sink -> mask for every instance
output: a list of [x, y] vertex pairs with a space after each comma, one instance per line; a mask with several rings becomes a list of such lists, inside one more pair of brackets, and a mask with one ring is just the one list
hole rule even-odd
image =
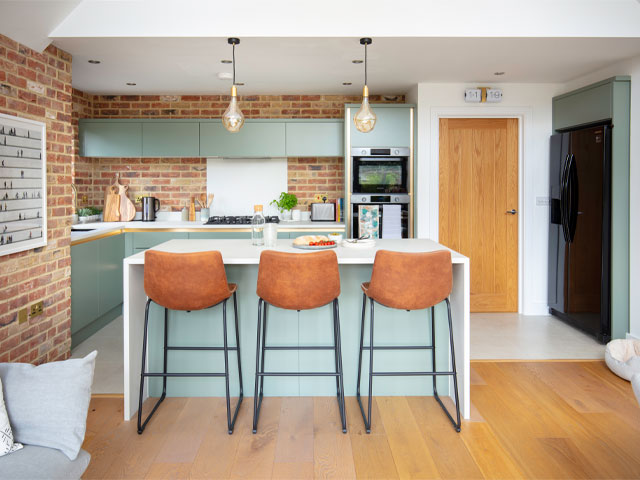
[[71, 232], [87, 232], [97, 230], [94, 228], [89, 229], [87, 228], [76, 228], [72, 227], [71, 230]]

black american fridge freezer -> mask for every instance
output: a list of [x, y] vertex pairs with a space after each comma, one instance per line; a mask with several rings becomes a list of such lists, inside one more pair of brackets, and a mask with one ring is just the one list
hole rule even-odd
[[597, 338], [600, 342], [605, 343], [611, 339], [610, 304], [611, 160], [611, 125], [599, 125], [551, 135], [550, 150], [550, 208], [548, 301], [551, 314]]

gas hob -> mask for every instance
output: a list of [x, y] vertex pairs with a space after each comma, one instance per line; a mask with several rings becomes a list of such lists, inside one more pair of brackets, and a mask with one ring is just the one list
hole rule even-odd
[[[203, 224], [208, 225], [230, 225], [243, 224], [250, 225], [252, 221], [253, 216], [212, 216]], [[266, 223], [279, 223], [279, 218], [276, 216], [266, 216], [265, 219]]]

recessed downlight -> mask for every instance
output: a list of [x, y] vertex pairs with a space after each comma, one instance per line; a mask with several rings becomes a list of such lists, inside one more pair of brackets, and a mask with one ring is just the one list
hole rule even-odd
[[136, 86], [137, 84], [133, 82], [126, 82], [126, 85], [129, 86]]
[[233, 78], [232, 73], [228, 72], [219, 72], [217, 75], [217, 77], [221, 80], [228, 80]]
[[351, 61], [353, 62], [351, 63], [356, 64], [362, 64], [363, 62], [363, 60], [355, 59]]
[[225, 64], [232, 64], [232, 60], [224, 59], [220, 61], [222, 62], [220, 63]]
[[90, 59], [89, 58], [88, 63], [93, 64], [100, 64], [101, 62], [100, 60]]
[[505, 74], [505, 72], [503, 71], [498, 71], [493, 73], [495, 74], [493, 75], [497, 76], [501, 76]]
[[352, 85], [352, 82], [343, 82], [342, 85], [344, 86], [348, 86]]

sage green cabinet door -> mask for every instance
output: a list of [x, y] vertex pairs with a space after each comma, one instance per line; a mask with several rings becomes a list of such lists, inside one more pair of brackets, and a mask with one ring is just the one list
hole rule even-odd
[[377, 117], [376, 125], [372, 131], [368, 133], [362, 133], [357, 130], [353, 121], [353, 118], [357, 112], [357, 108], [351, 108], [349, 122], [351, 137], [351, 147], [410, 147], [410, 107], [376, 108], [373, 104], [373, 109]]
[[142, 122], [80, 122], [79, 129], [80, 155], [90, 157], [140, 157], [142, 154]]
[[98, 311], [99, 285], [98, 280], [99, 276], [98, 271], [98, 242], [94, 241], [76, 245], [71, 247], [71, 333], [73, 334], [86, 326], [96, 319], [99, 315]]
[[138, 253], [140, 251], [148, 249], [172, 239], [187, 239], [189, 235], [185, 232], [133, 232], [133, 245], [134, 253]]
[[286, 153], [287, 157], [302, 157], [309, 156], [336, 157], [343, 156], [344, 144], [344, 122], [326, 122], [303, 123], [290, 122], [286, 124]]
[[560, 129], [574, 126], [608, 119], [612, 117], [613, 91], [613, 84], [610, 83], [579, 91], [578, 93], [568, 95], [553, 99], [553, 129]]
[[142, 155], [146, 157], [199, 157], [199, 122], [190, 123], [186, 122], [144, 122], [142, 125]]
[[125, 250], [125, 242], [124, 235], [116, 235], [93, 242], [98, 244], [97, 272], [99, 280], [99, 298], [98, 302], [99, 310], [99, 315], [103, 315], [123, 302], [123, 261]]
[[249, 157], [282, 157], [286, 156], [285, 143], [285, 123], [265, 123], [261, 122], [251, 123], [247, 122], [238, 133], [229, 133], [221, 123], [214, 122], [200, 124], [200, 156]]

